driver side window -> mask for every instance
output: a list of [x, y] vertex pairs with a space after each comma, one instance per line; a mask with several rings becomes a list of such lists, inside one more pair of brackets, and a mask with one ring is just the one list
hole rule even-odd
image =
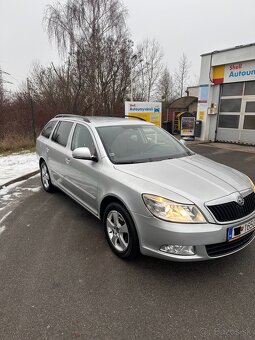
[[88, 147], [91, 153], [91, 155], [95, 155], [96, 151], [96, 149], [90, 132], [88, 129], [88, 128], [83, 125], [79, 124], [77, 124], [75, 128], [75, 129], [72, 140], [71, 149], [72, 151], [77, 148], [82, 147]]

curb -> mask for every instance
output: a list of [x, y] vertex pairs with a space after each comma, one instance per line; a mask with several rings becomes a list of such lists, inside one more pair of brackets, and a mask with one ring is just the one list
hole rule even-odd
[[8, 186], [12, 184], [20, 181], [25, 180], [41, 172], [39, 171], [41, 170], [38, 170], [34, 171], [30, 173], [17, 178], [10, 181], [4, 184], [0, 185], [0, 190], [4, 187]]
[[[217, 148], [219, 149], [232, 151], [239, 152], [244, 152], [248, 153], [255, 154], [255, 146], [251, 145], [243, 145], [231, 143], [224, 143], [212, 142], [210, 143], [200, 143], [200, 146], [206, 146], [212, 148]], [[192, 144], [188, 144], [190, 145], [187, 146], [192, 146]], [[196, 146], [198, 144], [193, 144], [194, 145]]]
[[188, 141], [187, 139], [186, 144], [187, 145], [191, 145], [206, 144], [210, 144], [213, 142], [210, 141], [206, 141], [208, 140], [204, 141], [195, 140], [193, 141]]

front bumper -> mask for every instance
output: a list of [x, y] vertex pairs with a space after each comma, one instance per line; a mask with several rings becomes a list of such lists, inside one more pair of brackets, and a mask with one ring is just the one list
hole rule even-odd
[[[182, 224], [166, 222], [153, 217], [144, 216], [133, 212], [134, 221], [136, 225], [139, 237], [141, 254], [156, 257], [168, 260], [179, 261], [198, 261], [218, 258], [232, 254], [242, 249], [252, 242], [255, 236], [255, 233], [249, 233], [245, 234], [240, 237], [241, 242], [237, 243], [235, 247], [233, 247], [235, 241], [227, 242], [227, 232], [228, 228], [237, 226], [250, 221], [255, 218], [255, 214], [236, 223], [224, 224], [214, 224], [210, 223], [200, 224]], [[176, 255], [160, 251], [160, 247], [166, 244], [172, 245], [195, 246], [195, 255], [183, 256], [185, 255]], [[210, 245], [224, 249], [224, 251], [212, 254], [210, 251]], [[228, 244], [231, 245], [228, 250]]]

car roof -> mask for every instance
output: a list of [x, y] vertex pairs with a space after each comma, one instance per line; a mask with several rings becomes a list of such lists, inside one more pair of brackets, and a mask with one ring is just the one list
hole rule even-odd
[[125, 125], [153, 125], [153, 124], [135, 117], [129, 117], [123, 118], [119, 117], [99, 116], [84, 116], [78, 115], [64, 114], [60, 114], [56, 116], [55, 115], [54, 119], [69, 120], [70, 122], [70, 120], [78, 122], [82, 122], [82, 121], [90, 124], [96, 127], [104, 126]]

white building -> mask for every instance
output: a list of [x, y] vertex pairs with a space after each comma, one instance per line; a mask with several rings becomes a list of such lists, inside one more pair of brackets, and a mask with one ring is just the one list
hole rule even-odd
[[236, 47], [204, 54], [202, 55], [199, 85], [199, 91], [197, 115], [197, 119], [202, 120], [202, 131], [200, 139], [203, 140], [218, 141], [247, 144], [251, 144], [255, 145], [255, 43], [252, 44], [237, 46]]

